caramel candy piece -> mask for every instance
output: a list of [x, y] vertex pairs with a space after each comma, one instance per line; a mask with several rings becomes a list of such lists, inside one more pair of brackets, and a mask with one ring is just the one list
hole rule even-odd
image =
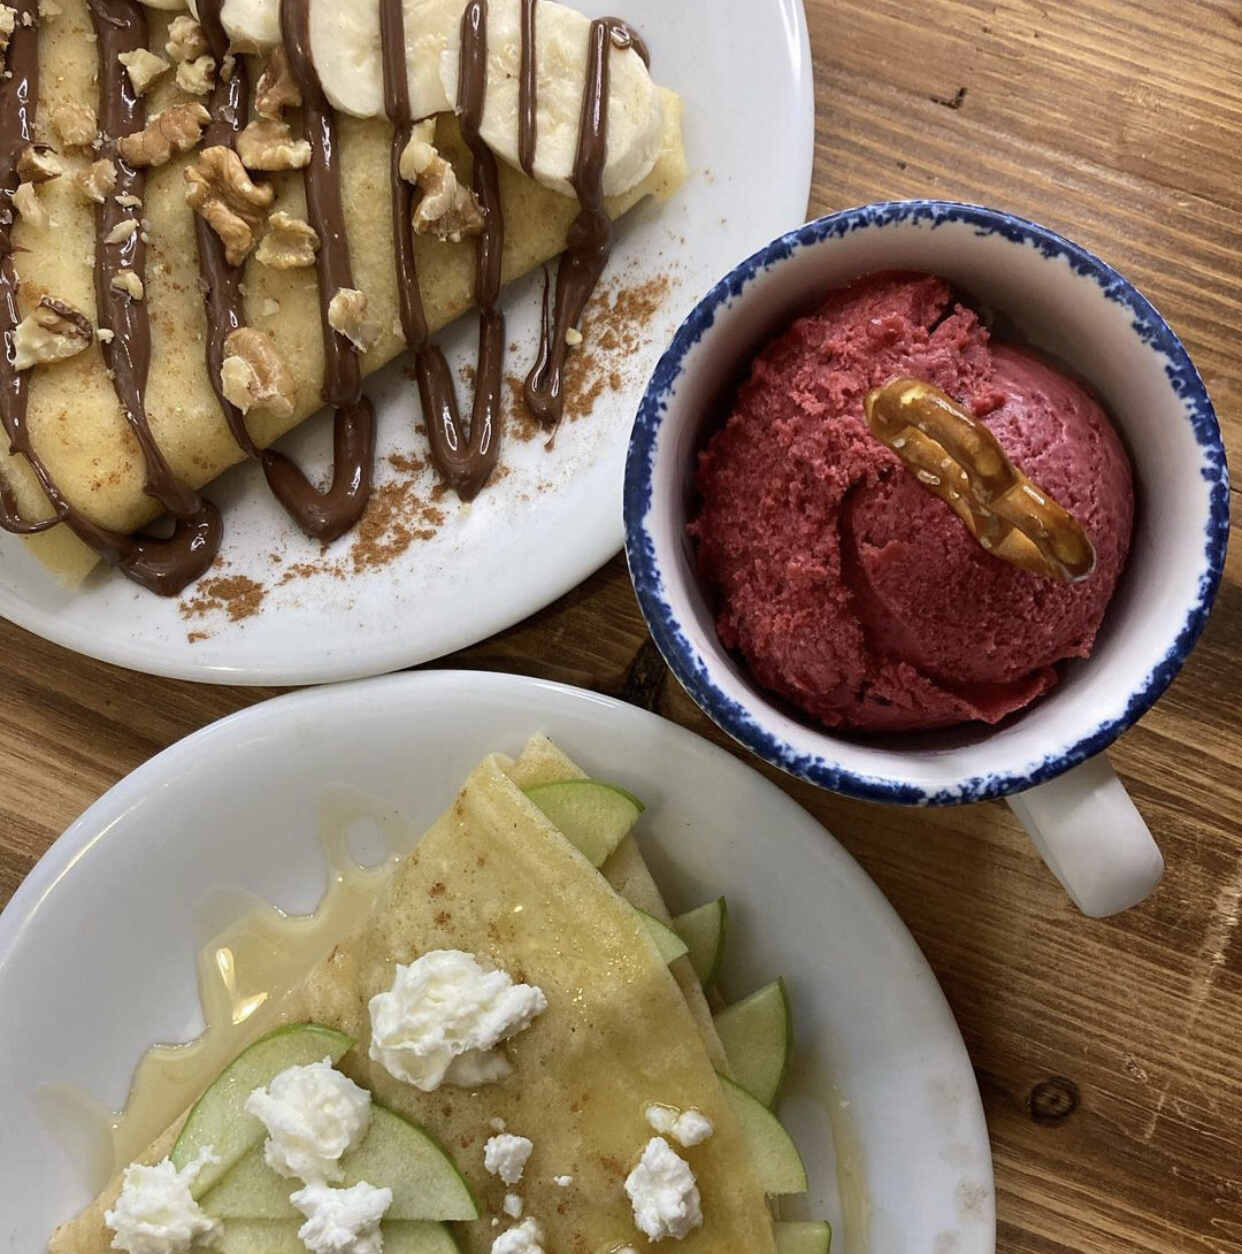
[[950, 506], [985, 550], [1000, 558], [1043, 577], [1069, 583], [1085, 580], [1095, 569], [1096, 556], [1090, 540], [1074, 517], [1012, 464], [990, 429], [933, 384], [911, 378], [897, 378], [867, 394], [864, 409], [872, 433], [896, 453], [919, 482]]

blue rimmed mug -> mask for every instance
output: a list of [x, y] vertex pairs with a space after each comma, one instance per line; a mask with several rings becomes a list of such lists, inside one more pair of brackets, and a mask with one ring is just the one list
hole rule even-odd
[[[768, 762], [818, 785], [867, 800], [918, 805], [953, 804], [1005, 797], [1057, 877], [1084, 913], [1111, 914], [1146, 898], [1164, 870], [1158, 847], [1102, 751], [1145, 712], [1171, 682], [1203, 628], [1222, 574], [1228, 532], [1228, 472], [1218, 424], [1204, 385], [1180, 341], [1149, 301], [1109, 265], [1049, 229], [995, 209], [940, 200], [875, 203], [826, 216], [783, 235], [726, 274], [687, 317], [653, 373], [634, 426], [625, 472], [626, 553], [638, 598], [656, 644], [688, 694], [724, 730]], [[709, 599], [696, 576], [693, 548], [686, 529], [694, 501], [693, 470], [705, 434], [719, 419], [720, 393], [767, 341], [829, 290], [868, 273], [908, 269], [940, 275], [978, 304], [1001, 312], [1025, 340], [1068, 364], [1103, 400], [1128, 447], [1135, 470], [1137, 509], [1130, 557], [1089, 659], [1062, 663], [1060, 684], [1032, 706], [994, 726], [974, 724], [921, 735], [851, 735], [803, 721], [760, 689], [717, 638]]]

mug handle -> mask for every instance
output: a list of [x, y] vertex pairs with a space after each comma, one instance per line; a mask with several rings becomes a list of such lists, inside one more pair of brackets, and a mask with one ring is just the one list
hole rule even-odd
[[1144, 900], [1160, 881], [1164, 867], [1162, 855], [1145, 823], [1103, 752], [1052, 780], [1007, 798], [1007, 802], [1045, 861], [1079, 909], [1089, 917], [1102, 917], [1120, 912]]

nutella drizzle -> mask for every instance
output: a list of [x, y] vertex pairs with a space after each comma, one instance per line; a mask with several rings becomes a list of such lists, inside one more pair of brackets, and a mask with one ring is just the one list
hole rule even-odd
[[537, 136], [537, 87], [536, 0], [521, 0], [521, 14], [518, 118], [519, 122], [519, 163], [527, 176], [533, 176], [533, 165]]
[[[11, 490], [0, 492], [0, 526], [19, 532], [38, 531], [61, 520], [83, 541], [137, 583], [161, 595], [174, 595], [206, 570], [218, 550], [221, 536], [220, 516], [213, 505], [175, 478], [150, 434], [142, 398], [150, 352], [149, 326], [144, 307], [111, 289], [111, 275], [127, 268], [140, 275], [145, 251], [138, 231], [123, 245], [102, 246], [103, 237], [121, 219], [120, 206], [111, 200], [99, 216], [96, 258], [96, 286], [101, 324], [114, 330], [113, 346], [104, 345], [105, 361], [114, 374], [119, 400], [146, 460], [146, 491], [173, 513], [173, 532], [166, 538], [118, 533], [98, 526], [67, 501], [32, 446], [26, 424], [28, 378], [11, 367], [11, 337], [19, 320], [19, 282], [12, 259], [13, 193], [18, 185], [17, 161], [24, 146], [34, 140], [33, 122], [38, 93], [38, 16], [36, 0], [17, 0], [18, 19], [7, 53], [8, 73], [0, 100], [0, 164], [5, 202], [0, 217], [0, 323], [7, 349], [0, 357], [0, 415], [13, 453], [24, 455], [54, 509], [53, 518], [33, 525], [17, 518]], [[117, 54], [131, 47], [137, 29], [139, 44], [145, 40], [145, 19], [135, 0], [89, 0], [99, 42], [104, 150], [111, 151], [119, 134], [142, 128], [142, 113]], [[118, 161], [118, 185], [129, 190], [123, 179], [135, 173]], [[122, 351], [115, 341], [132, 334], [136, 339]]]
[[604, 208], [603, 175], [606, 158], [609, 82], [609, 53], [612, 47], [631, 48], [649, 65], [649, 51], [639, 35], [621, 19], [606, 17], [591, 21], [588, 39], [588, 63], [572, 182], [581, 208], [569, 230], [566, 249], [558, 265], [554, 315], [549, 318], [547, 286], [545, 290], [538, 357], [525, 382], [524, 393], [528, 409], [545, 428], [555, 429], [564, 413], [563, 369], [568, 349], [567, 332], [577, 325], [607, 263], [611, 251], [612, 223]]
[[288, 456], [269, 448], [262, 453], [262, 464], [272, 491], [306, 534], [328, 543], [348, 531], [361, 518], [370, 494], [375, 438], [375, 420], [371, 402], [362, 395], [359, 356], [352, 345], [329, 325], [329, 306], [338, 289], [354, 287], [341, 195], [335, 116], [324, 95], [310, 57], [309, 0], [281, 0], [281, 21], [290, 70], [303, 98], [303, 130], [311, 148], [311, 162], [304, 172], [308, 218], [321, 242], [316, 261], [325, 363], [323, 399], [334, 408], [334, 450], [332, 482], [326, 492], [317, 490]]
[[[20, 517], [12, 489], [0, 479], [0, 528], [19, 533], [41, 532], [62, 523], [133, 580], [165, 596], [177, 593], [206, 570], [220, 546], [221, 524], [216, 507], [173, 475], [150, 430], [143, 402], [152, 346], [147, 308], [111, 284], [123, 270], [142, 278], [146, 251], [137, 209], [122, 206], [115, 196], [142, 198], [145, 175], [119, 158], [115, 141], [145, 125], [145, 110], [117, 56], [146, 44], [146, 21], [138, 0], [88, 0], [99, 43], [102, 149], [117, 167], [117, 188], [98, 211], [95, 284], [100, 325], [114, 333], [102, 349], [125, 415], [147, 463], [145, 488], [174, 518], [168, 539], [111, 532], [94, 524], [64, 498], [32, 446], [26, 424], [28, 378], [11, 367], [11, 336], [20, 318], [12, 242], [18, 157], [33, 140], [38, 81], [37, 0], [12, 0], [19, 16], [7, 53], [9, 76], [0, 89], [0, 331], [7, 350], [0, 354], [0, 418], [12, 452], [25, 456], [53, 507], [52, 517], [32, 522]], [[271, 489], [303, 531], [327, 543], [357, 523], [369, 498], [375, 438], [374, 410], [362, 393], [359, 354], [329, 323], [329, 304], [339, 289], [354, 287], [341, 196], [335, 116], [322, 91], [309, 51], [309, 0], [281, 0], [281, 19], [289, 66], [303, 98], [303, 123], [312, 158], [304, 173], [308, 217], [321, 242], [316, 262], [325, 360], [323, 399], [335, 408], [333, 480], [321, 493], [285, 454], [255, 446], [242, 414], [223, 394], [221, 375], [227, 336], [245, 324], [240, 268], [227, 264], [221, 239], [200, 215], [194, 218], [207, 321], [206, 361], [211, 383], [235, 441], [247, 456], [259, 459]], [[403, 0], [380, 0], [385, 109], [394, 129], [390, 161], [401, 327], [412, 352], [433, 464], [464, 501], [474, 498], [496, 466], [501, 432], [500, 398], [504, 349], [504, 318], [499, 306], [504, 229], [496, 158], [480, 136], [487, 87], [487, 0], [469, 0], [462, 14], [458, 106], [461, 134], [473, 158], [473, 186], [484, 220], [475, 244], [474, 298], [480, 313], [475, 393], [468, 433], [460, 420], [453, 378], [443, 354], [430, 338], [418, 283], [412, 213], [417, 190], [398, 171], [413, 126], [406, 69]], [[554, 429], [563, 414], [563, 373], [569, 329], [577, 324], [609, 258], [613, 229], [603, 203], [611, 47], [632, 48], [649, 64], [642, 39], [622, 20], [605, 16], [590, 23], [588, 63], [572, 182], [580, 207], [557, 271], [554, 313], [545, 281], [539, 355], [524, 385], [528, 408], [544, 426]], [[521, 0], [518, 137], [520, 168], [532, 175], [537, 141], [536, 0]], [[248, 117], [249, 75], [239, 56], [228, 79], [219, 74], [208, 102], [211, 118], [202, 143], [233, 147]], [[222, 0], [198, 0], [199, 19], [212, 57], [222, 67], [230, 45], [221, 20]], [[140, 226], [117, 244], [104, 241], [127, 218]]]
[[497, 461], [501, 431], [500, 402], [504, 348], [504, 318], [497, 306], [500, 291], [503, 226], [496, 158], [479, 137], [486, 78], [486, 0], [472, 0], [463, 14], [459, 100], [462, 133], [474, 160], [473, 186], [483, 211], [483, 232], [476, 241], [475, 300], [479, 308], [479, 338], [474, 400], [468, 436], [462, 429], [452, 377], [442, 352], [430, 340], [418, 284], [412, 217], [414, 190], [400, 174], [399, 163], [413, 126], [406, 74], [402, 0], [381, 0], [381, 31], [386, 112], [394, 127], [391, 158], [394, 234], [402, 330], [412, 352], [432, 460], [441, 476], [465, 501], [473, 498], [487, 481]]

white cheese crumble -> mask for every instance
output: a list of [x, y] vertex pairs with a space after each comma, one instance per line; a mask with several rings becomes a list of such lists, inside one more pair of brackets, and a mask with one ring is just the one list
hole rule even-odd
[[521, 1218], [524, 1207], [523, 1199], [516, 1193], [508, 1192], [504, 1197], [502, 1207], [504, 1214], [511, 1218], [516, 1219]]
[[484, 1166], [489, 1173], [499, 1176], [505, 1184], [514, 1185], [520, 1180], [533, 1148], [533, 1143], [528, 1138], [509, 1134], [500, 1134], [489, 1139], [484, 1148]]
[[524, 1029], [548, 1007], [545, 995], [536, 985], [515, 984], [506, 971], [484, 968], [473, 955], [455, 950], [437, 950], [426, 953], [408, 965], [397, 964], [392, 989], [369, 1000], [372, 1035], [369, 1057], [381, 1063], [394, 1077], [431, 1092], [445, 1082], [470, 1086], [501, 1079], [508, 1070], [507, 1060], [493, 1052], [500, 1043]]
[[542, 1243], [544, 1236], [542, 1226], [531, 1216], [517, 1226], [504, 1232], [493, 1241], [490, 1254], [544, 1254]]
[[307, 1218], [298, 1231], [298, 1237], [312, 1254], [381, 1254], [383, 1239], [379, 1225], [392, 1200], [390, 1188], [376, 1188], [364, 1181], [349, 1188], [334, 1188], [322, 1183], [310, 1183], [290, 1195], [290, 1202]]
[[553, 1183], [560, 1188], [568, 1188], [572, 1186], [574, 1178], [572, 1175], [558, 1175], [553, 1178]]
[[341, 1179], [339, 1161], [342, 1155], [360, 1142], [370, 1124], [371, 1094], [331, 1066], [330, 1058], [320, 1062], [287, 1068], [273, 1078], [267, 1088], [255, 1088], [247, 1098], [243, 1110], [259, 1119], [270, 1133], [264, 1149], [265, 1162], [282, 1177], [301, 1177], [307, 1184]]
[[112, 1248], [135, 1254], [184, 1254], [202, 1238], [212, 1239], [218, 1234], [218, 1224], [204, 1213], [191, 1195], [191, 1185], [204, 1165], [220, 1161], [208, 1145], [179, 1172], [167, 1157], [155, 1165], [131, 1164], [124, 1171], [122, 1188], [114, 1207], [105, 1213], [104, 1221], [114, 1234]]
[[694, 1107], [679, 1112], [676, 1108], [659, 1104], [651, 1104], [646, 1108], [645, 1118], [654, 1131], [664, 1136], [670, 1136], [685, 1148], [699, 1145], [713, 1135], [714, 1127], [710, 1119]]
[[703, 1222], [700, 1197], [693, 1172], [661, 1136], [648, 1140], [639, 1163], [625, 1180], [625, 1190], [631, 1202], [636, 1226], [653, 1242], [669, 1237], [682, 1239]]

